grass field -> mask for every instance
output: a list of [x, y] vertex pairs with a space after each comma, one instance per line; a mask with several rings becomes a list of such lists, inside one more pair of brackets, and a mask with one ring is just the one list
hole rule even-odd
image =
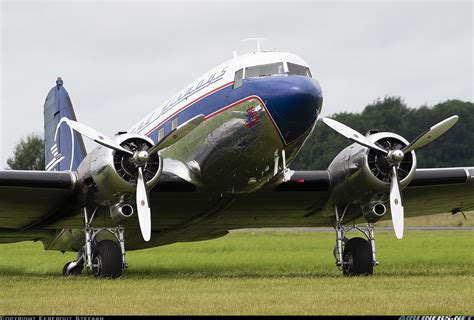
[[43, 251], [41, 243], [25, 243], [0, 246], [0, 314], [252, 314], [444, 314], [474, 314], [474, 270], [473, 233], [469, 231], [407, 231], [403, 240], [397, 241], [392, 232], [377, 232], [377, 252], [380, 263], [372, 277], [344, 278], [335, 267], [332, 252], [335, 235], [331, 232], [237, 232], [216, 240], [194, 243], [176, 244], [158, 248], [127, 253], [129, 268], [119, 280], [97, 280], [85, 274], [78, 277], [61, 277], [60, 271], [64, 263], [72, 259], [74, 255]]

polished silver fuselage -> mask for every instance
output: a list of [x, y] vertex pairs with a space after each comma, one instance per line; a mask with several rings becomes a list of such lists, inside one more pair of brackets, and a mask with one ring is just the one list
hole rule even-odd
[[[228, 92], [218, 104], [217, 110], [206, 116], [206, 121], [184, 138], [163, 151], [161, 155], [164, 159], [164, 171], [174, 174], [192, 183], [202, 190], [237, 193], [251, 192], [260, 188], [280, 174], [287, 163], [291, 162], [313, 129], [321, 109], [321, 92], [318, 84], [314, 79], [297, 76], [280, 76], [251, 80], [238, 89], [227, 88]], [[296, 128], [296, 133], [290, 132]], [[282, 118], [285, 114], [289, 117]]]

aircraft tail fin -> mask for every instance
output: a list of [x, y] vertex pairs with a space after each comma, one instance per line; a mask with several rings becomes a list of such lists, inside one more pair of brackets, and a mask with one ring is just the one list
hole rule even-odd
[[77, 121], [70, 97], [64, 87], [62, 79], [58, 77], [56, 84], [49, 92], [46, 98], [44, 106], [44, 126], [45, 148], [45, 165], [47, 171], [52, 171], [77, 170], [77, 168], [87, 154], [82, 137], [66, 125], [62, 125], [61, 119], [65, 117], [71, 120]]

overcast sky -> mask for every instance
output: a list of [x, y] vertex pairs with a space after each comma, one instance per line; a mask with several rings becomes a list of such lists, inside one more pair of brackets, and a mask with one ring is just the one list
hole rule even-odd
[[73, 102], [78, 120], [111, 135], [120, 130], [127, 129], [194, 79], [216, 65], [231, 58], [233, 49], [242, 54], [255, 49], [255, 44], [240, 42], [247, 37], [265, 37], [262, 48], [293, 52], [307, 61], [323, 89], [324, 100], [323, 115], [346, 111], [358, 112], [377, 98], [392, 95], [402, 96], [409, 106], [431, 105], [454, 98], [473, 102], [473, 2], [330, 2], [296, 3], [291, 2], [227, 3], [196, 2], [192, 3], [138, 2], [12, 2], [1, 3], [1, 59], [0, 168], [4, 166], [17, 141], [28, 133], [43, 131], [43, 102], [57, 76], [61, 76]]

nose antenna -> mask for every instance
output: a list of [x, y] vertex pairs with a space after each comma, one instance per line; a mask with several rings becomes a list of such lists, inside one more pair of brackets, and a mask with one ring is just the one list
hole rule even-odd
[[242, 42], [255, 41], [257, 42], [257, 52], [260, 52], [261, 51], [261, 47], [260, 45], [261, 41], [265, 40], [265, 38], [245, 38], [247, 39], [243, 39]]

